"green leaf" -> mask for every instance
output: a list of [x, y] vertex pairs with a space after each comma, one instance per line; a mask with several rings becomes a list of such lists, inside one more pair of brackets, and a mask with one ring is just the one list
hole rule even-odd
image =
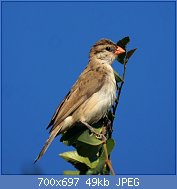
[[108, 154], [109, 156], [112, 151], [115, 145], [115, 141], [111, 138], [109, 140], [108, 139], [106, 144], [107, 148]]
[[124, 60], [126, 55], [126, 53], [121, 53], [123, 54], [118, 55], [117, 59], [119, 63], [120, 62], [122, 64], [124, 64]]
[[[105, 162], [106, 157], [105, 159], [105, 153], [103, 147], [102, 150], [103, 148], [101, 155], [99, 159], [99, 161], [96, 167], [88, 170], [88, 171], [85, 173], [89, 175], [94, 174], [98, 174], [102, 172], [104, 168]], [[108, 139], [106, 143], [106, 144], [108, 155], [109, 156], [114, 147], [115, 143], [113, 139]]]
[[61, 138], [60, 141], [64, 143], [65, 144], [71, 146], [69, 145], [74, 145], [76, 142], [78, 138], [87, 128], [82, 125], [78, 123], [78, 124], [75, 125], [64, 133]]
[[[86, 173], [88, 175], [96, 175], [101, 173], [104, 167], [105, 163], [105, 159], [102, 155], [99, 159], [99, 161], [96, 167], [94, 168], [89, 169]], [[102, 153], [104, 153], [103, 151]]]
[[[91, 133], [91, 135], [89, 130], [87, 130], [81, 134], [78, 138], [75, 146], [74, 146], [77, 150], [78, 154], [84, 157], [88, 157], [90, 161], [96, 161], [94, 160], [98, 159], [98, 157], [97, 155], [102, 145], [103, 141], [96, 138], [95, 134]], [[97, 128], [94, 128], [94, 129], [97, 133], [101, 133], [102, 129], [101, 127]]]
[[114, 69], [114, 73], [116, 81], [117, 82], [123, 82], [123, 80], [121, 76], [119, 76], [119, 75]]
[[79, 175], [80, 173], [80, 171], [74, 171], [66, 170], [68, 171], [64, 171], [64, 175]]
[[77, 167], [77, 164], [82, 165], [84, 164], [90, 168], [92, 168], [96, 167], [97, 163], [98, 165], [98, 160], [94, 161], [95, 162], [90, 162], [90, 160], [88, 158], [80, 156], [77, 152], [78, 151], [68, 151], [70, 152], [65, 152], [58, 155], [61, 157], [72, 164]]
[[117, 42], [117, 45], [121, 47], [126, 50], [126, 47], [127, 45], [130, 41], [130, 39], [128, 35], [127, 37], [125, 37]]
[[135, 48], [127, 52], [126, 57], [127, 60], [132, 56], [137, 49], [138, 48]]
[[[121, 47], [126, 51], [126, 47], [129, 42], [130, 42], [130, 38], [128, 37], [129, 36], [125, 37], [117, 42], [117, 45]], [[124, 64], [124, 61], [126, 56], [126, 52], [121, 54], [117, 57], [117, 60], [122, 64]]]
[[[92, 133], [90, 134], [89, 130], [84, 131], [80, 136], [79, 136], [77, 140], [84, 143], [95, 146], [99, 145], [103, 143], [103, 141], [96, 138], [96, 136]], [[101, 127], [100, 129], [99, 127], [99, 130], [94, 128], [94, 130], [98, 132], [99, 134], [100, 132]]]
[[97, 155], [100, 150], [102, 146], [103, 145], [92, 146], [94, 145], [89, 145], [85, 143], [81, 142], [78, 141], [76, 144], [75, 148], [77, 149], [77, 152], [80, 156], [90, 158], [88, 159], [92, 162], [98, 159], [98, 155]]
[[[64, 142], [63, 143], [70, 146], [71, 145], [75, 146], [75, 144], [80, 136], [87, 130], [88, 132], [88, 128], [81, 123], [78, 123], [74, 125], [68, 130], [63, 134], [60, 140], [60, 142]], [[101, 132], [102, 124], [103, 126], [103, 121], [100, 120], [99, 122], [93, 125], [92, 125], [97, 132]]]

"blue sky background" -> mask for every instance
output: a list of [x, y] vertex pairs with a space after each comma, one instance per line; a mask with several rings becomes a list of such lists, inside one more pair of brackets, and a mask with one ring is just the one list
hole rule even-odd
[[[74, 83], [87, 64], [90, 47], [98, 40], [102, 38], [108, 38], [116, 42], [126, 36], [130, 36], [131, 40], [129, 48], [138, 47], [137, 51], [131, 59], [127, 68], [127, 73], [125, 82], [122, 92], [114, 126], [114, 137], [116, 145], [112, 154], [112, 163], [117, 174], [175, 174], [175, 168], [175, 2], [169, 2], [96, 2], [72, 2], [19, 2], [3, 2], [2, 7], [2, 174], [62, 174], [64, 170], [73, 170], [72, 166], [59, 157], [58, 154], [72, 149], [59, 142], [59, 137], [55, 139], [45, 155], [35, 166], [33, 162], [48, 136], [48, 132], [45, 129], [56, 108]], [[121, 66], [115, 61], [114, 68], [121, 74]]]

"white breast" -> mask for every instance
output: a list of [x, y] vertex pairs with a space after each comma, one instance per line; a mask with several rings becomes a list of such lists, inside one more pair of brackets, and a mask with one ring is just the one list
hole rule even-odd
[[107, 75], [105, 84], [102, 88], [99, 93], [101, 93], [105, 98], [105, 102], [108, 106], [110, 108], [113, 104], [116, 98], [116, 84], [113, 68], [109, 65], [107, 64], [105, 65], [108, 70], [109, 70], [109, 74]]
[[90, 124], [95, 123], [98, 121], [107, 113], [108, 109], [110, 109], [114, 102], [116, 98], [116, 83], [113, 70], [111, 66], [108, 65], [110, 70], [109, 74], [107, 75], [105, 84], [103, 86], [98, 92], [93, 94], [84, 104], [82, 111], [83, 115], [81, 119], [84, 121], [85, 121]]

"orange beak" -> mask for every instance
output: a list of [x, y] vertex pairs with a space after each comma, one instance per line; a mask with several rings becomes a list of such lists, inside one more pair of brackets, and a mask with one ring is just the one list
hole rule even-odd
[[119, 46], [117, 46], [117, 48], [114, 54], [117, 55], [121, 54], [125, 52], [125, 50]]

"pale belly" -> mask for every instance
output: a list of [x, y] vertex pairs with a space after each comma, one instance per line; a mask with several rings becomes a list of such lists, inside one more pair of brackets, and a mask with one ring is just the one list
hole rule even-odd
[[[110, 109], [114, 102], [116, 98], [116, 85], [114, 77], [112, 80], [112, 78], [108, 80], [107, 81], [105, 84], [98, 92], [93, 94], [88, 100], [79, 107], [78, 111], [75, 112], [73, 116], [75, 117], [76, 113], [78, 118], [79, 117], [80, 120], [77, 121], [84, 121], [90, 124], [96, 123], [97, 122], [107, 113], [108, 109]], [[81, 115], [79, 116], [78, 117], [78, 112]]]

